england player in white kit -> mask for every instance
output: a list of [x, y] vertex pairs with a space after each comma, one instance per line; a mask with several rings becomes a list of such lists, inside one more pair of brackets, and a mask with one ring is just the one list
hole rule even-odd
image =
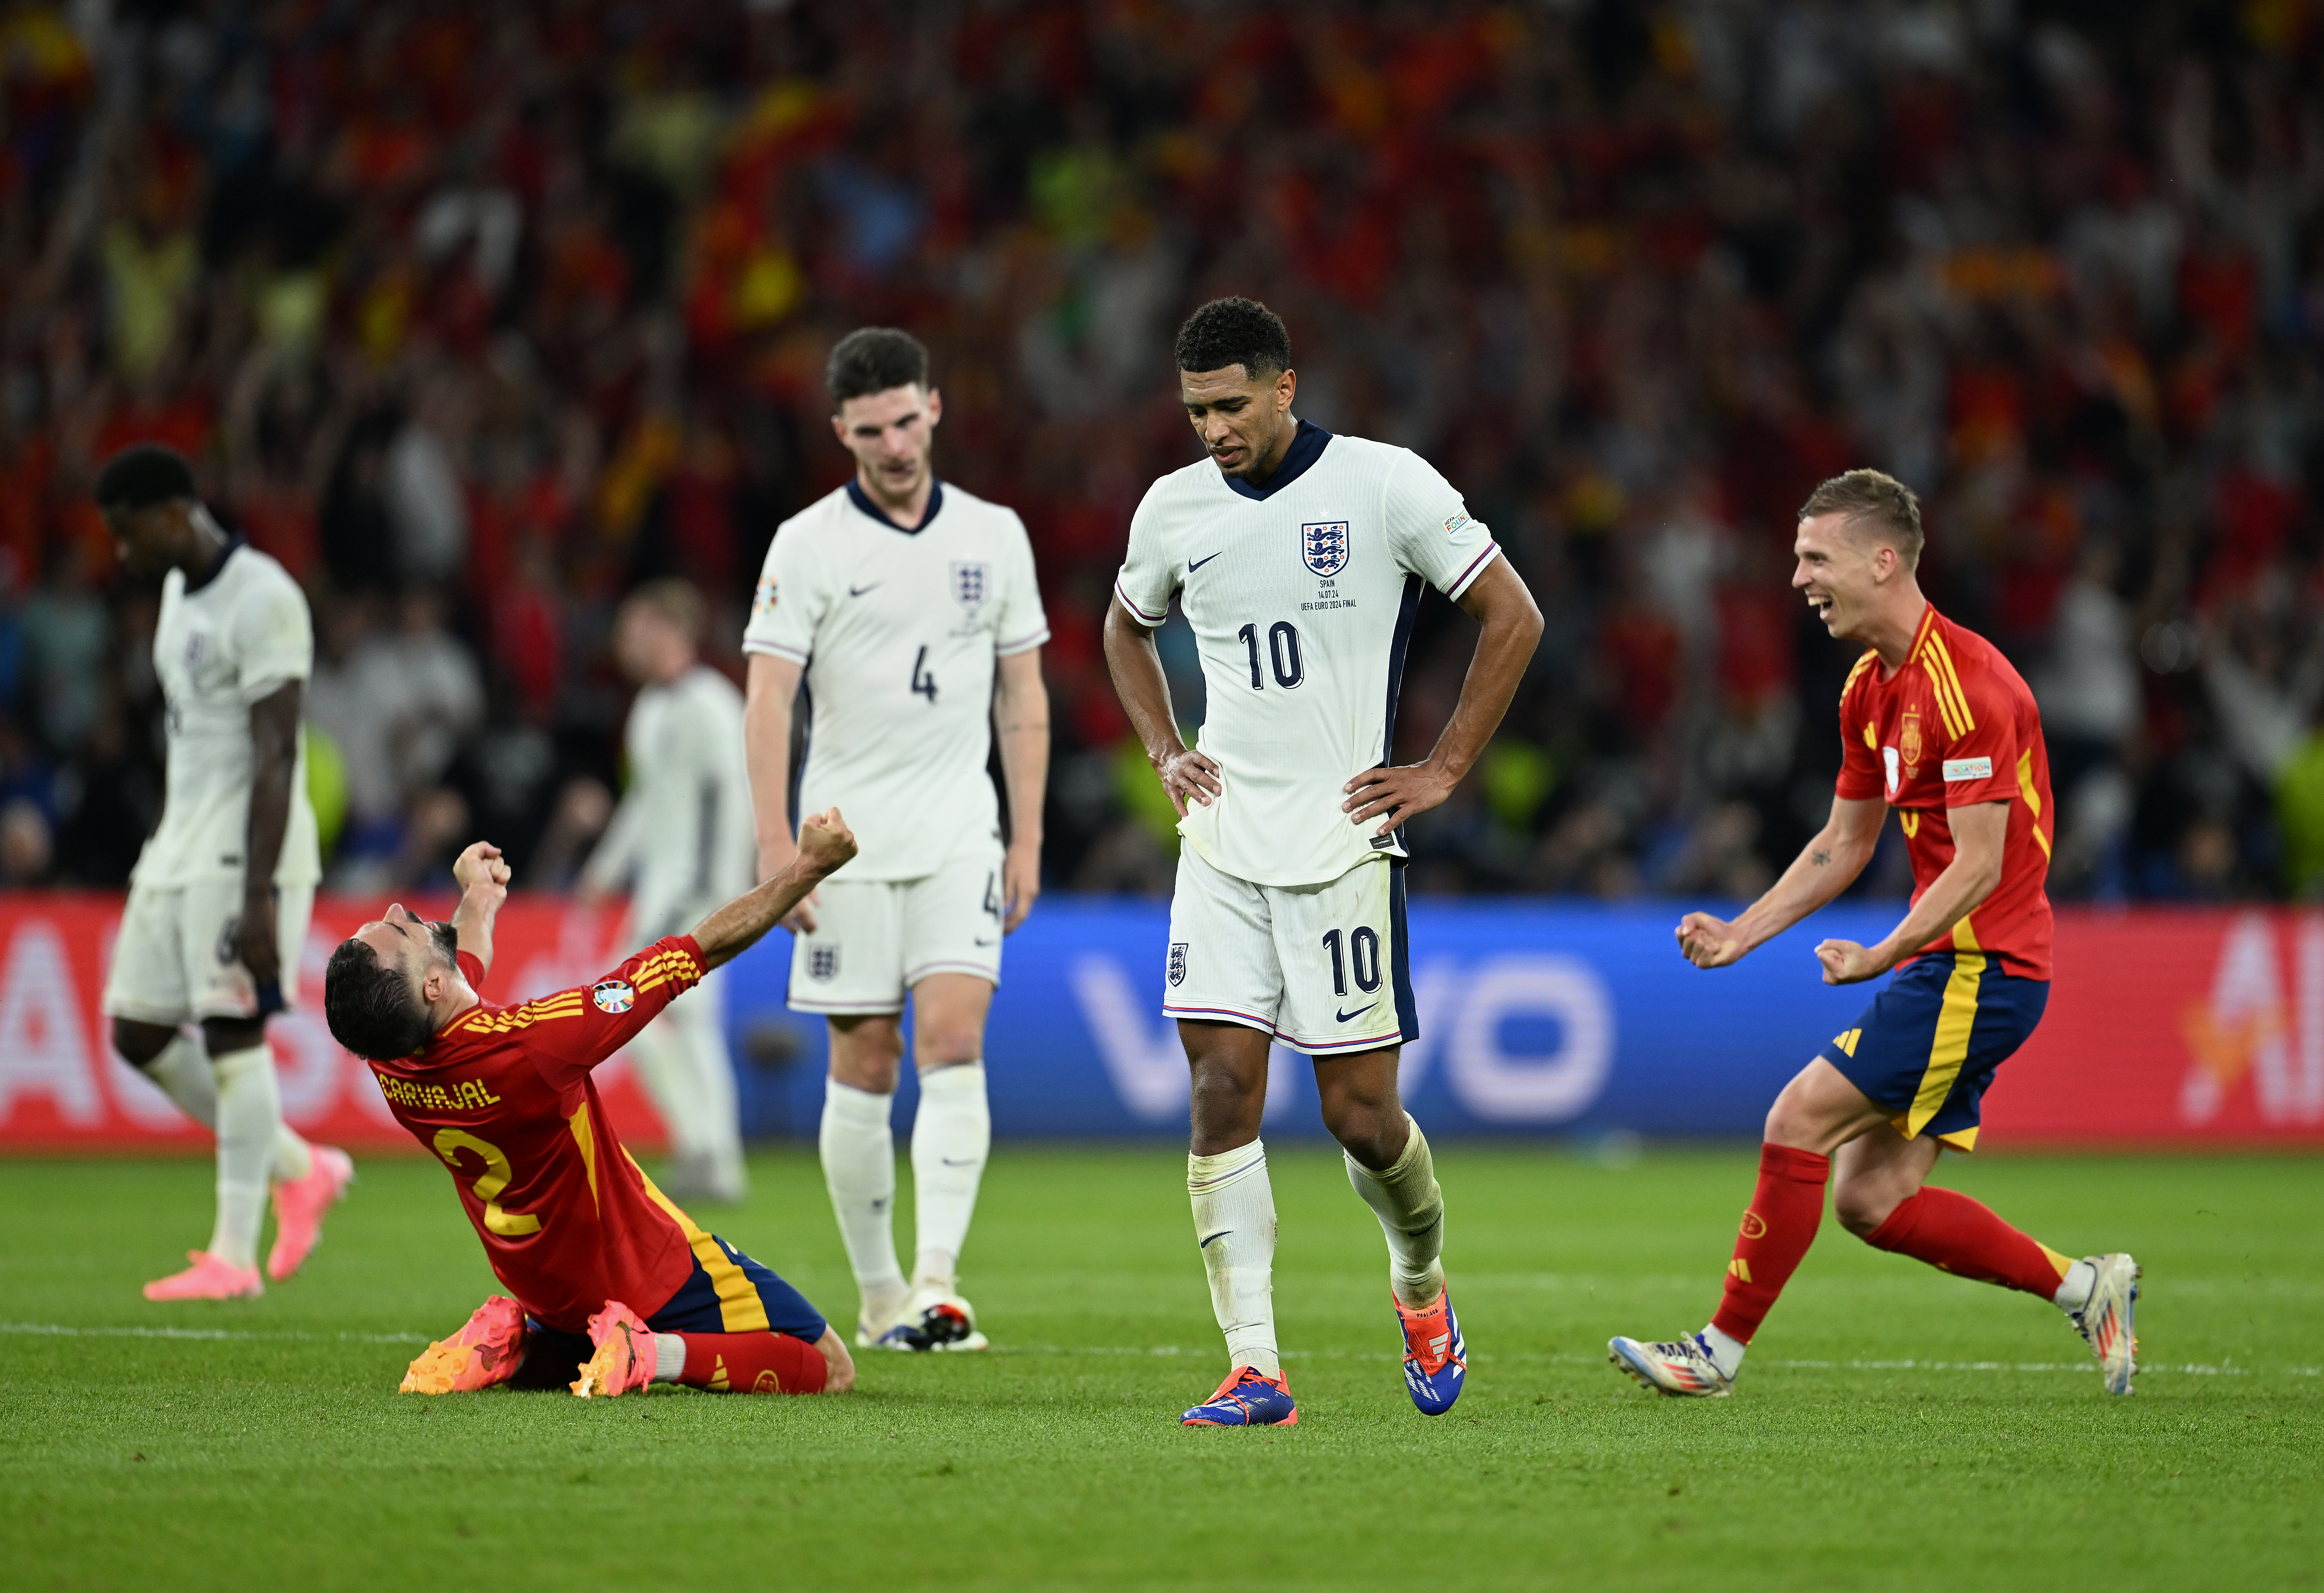
[[[744, 746], [742, 695], [725, 676], [700, 659], [706, 612], [698, 591], [680, 579], [650, 581], [625, 597], [616, 615], [613, 648], [621, 668], [641, 686], [624, 732], [628, 782], [621, 804], [582, 873], [581, 896], [591, 901], [627, 887], [631, 899], [622, 944], [645, 944], [684, 930], [752, 887], [756, 852]], [[672, 1161], [659, 1183], [673, 1198], [738, 1202], [747, 1195], [733, 1071], [724, 1027], [724, 969], [707, 973], [688, 1001], [670, 1006], [627, 1047], [669, 1135]]]
[[[310, 1145], [285, 1126], [263, 1023], [271, 1012], [292, 1008], [319, 862], [315, 822], [307, 796], [299, 705], [312, 661], [311, 627], [303, 594], [278, 562], [225, 533], [199, 502], [187, 462], [165, 447], [139, 444], [110, 460], [95, 482], [95, 497], [133, 575], [163, 576], [152, 657], [168, 714], [164, 815], [139, 854], [103, 998], [116, 1049], [217, 1136], [217, 1211], [211, 1240], [186, 1270], [146, 1285], [148, 1299], [229, 1298], [263, 1293], [255, 1252], [271, 1182], [278, 1225], [266, 1271], [279, 1283], [296, 1272], [318, 1239], [323, 1217], [354, 1176], [344, 1152]], [[181, 1033], [188, 1023], [199, 1025], [199, 1045]]]
[[[926, 350], [904, 332], [866, 327], [841, 341], [828, 362], [836, 433], [858, 461], [851, 482], [779, 526], [766, 557], [743, 646], [750, 658], [746, 718], [762, 879], [790, 861], [791, 708], [803, 677], [811, 718], [798, 792], [799, 812], [838, 806], [860, 841], [857, 858], [785, 920], [796, 934], [789, 1004], [827, 1017], [831, 1062], [819, 1141], [825, 1178], [862, 1297], [856, 1342], [907, 1349], [976, 1349], [986, 1343], [957, 1287], [956, 1271], [991, 1140], [983, 1063], [983, 1022], [1000, 976], [1001, 939], [1022, 922], [1037, 897], [1049, 728], [1038, 652], [1047, 635], [1028, 535], [1015, 512], [936, 480], [930, 457], [942, 398], [928, 385]], [[898, 1260], [891, 1229], [896, 1169], [890, 1116], [902, 1051], [900, 1012], [910, 994], [920, 1101], [912, 1136], [917, 1253], [908, 1282]], [[1010, 818], [1005, 848], [988, 762], [996, 732]]]
[[[1277, 1220], [1259, 1129], [1272, 1041], [1313, 1057], [1324, 1123], [1343, 1146], [1347, 1174], [1386, 1231], [1408, 1394], [1425, 1414], [1442, 1413], [1459, 1397], [1466, 1356], [1442, 1271], [1443, 1202], [1426, 1142], [1397, 1094], [1397, 1047], [1418, 1036], [1406, 937], [1400, 824], [1446, 799], [1498, 726], [1542, 629], [1529, 594], [1450, 484], [1410, 450], [1327, 433], [1290, 412], [1296, 383], [1283, 322], [1252, 300], [1228, 298], [1203, 306], [1179, 332], [1180, 394], [1208, 456], [1156, 482], [1137, 511], [1105, 629], [1108, 661], [1130, 720], [1180, 815], [1181, 851], [1164, 975], [1164, 1010], [1177, 1019], [1193, 1074], [1188, 1193], [1231, 1370], [1215, 1395], [1181, 1417], [1188, 1425], [1291, 1424], [1298, 1417], [1280, 1367], [1270, 1294]], [[1389, 768], [1401, 669], [1424, 581], [1483, 622], [1459, 704], [1436, 747], [1420, 765]], [[1194, 750], [1181, 742], [1154, 640], [1175, 596], [1195, 634], [1204, 672], [1207, 716]]]

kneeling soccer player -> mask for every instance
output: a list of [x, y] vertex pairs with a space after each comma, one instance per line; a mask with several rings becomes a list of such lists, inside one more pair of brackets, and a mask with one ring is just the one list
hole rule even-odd
[[661, 1380], [727, 1392], [836, 1393], [852, 1386], [854, 1367], [840, 1339], [803, 1297], [769, 1269], [698, 1227], [647, 1178], [606, 1124], [591, 1073], [681, 993], [761, 938], [812, 889], [855, 854], [855, 842], [835, 808], [803, 824], [794, 861], [773, 878], [708, 916], [689, 935], [663, 938], [591, 983], [505, 1008], [485, 1004], [477, 994], [491, 963], [493, 924], [510, 875], [495, 847], [472, 844], [454, 866], [462, 898], [450, 924], [425, 922], [398, 904], [336, 948], [326, 975], [326, 1015], [334, 1037], [371, 1064], [394, 1116], [448, 1166], [495, 1274], [514, 1297], [492, 1296], [455, 1339], [433, 1344], [413, 1362], [401, 1390], [437, 1394], [500, 1384], [613, 1397]]
[[1821, 484], [1800, 511], [1794, 582], [1835, 638], [1868, 644], [1849, 677], [1839, 712], [1845, 750], [1831, 819], [1776, 884], [1733, 923], [1691, 912], [1676, 928], [1681, 953], [1702, 969], [1728, 965], [1836, 897], [1871, 859], [1886, 807], [1897, 809], [1916, 883], [1908, 914], [1878, 945], [1828, 939], [1815, 948], [1826, 984], [1850, 984], [1897, 971], [1872, 1005], [1784, 1088], [1767, 1116], [1757, 1192], [1744, 1216], [1717, 1314], [1701, 1333], [1669, 1343], [1612, 1339], [1609, 1358], [1650, 1389], [1681, 1396], [1729, 1394], [1748, 1344], [1816, 1235], [1830, 1178], [1842, 1226], [1874, 1247], [2050, 1300], [2065, 1312], [2098, 1358], [2110, 1394], [2131, 1392], [2139, 1268], [2126, 1253], [2070, 1259], [2020, 1231], [1969, 1195], [1923, 1183], [1943, 1147], [1973, 1148], [1983, 1093], [1997, 1067], [2029, 1037], [2047, 1005], [2053, 919], [2043, 887], [2053, 825], [2045, 746], [2034, 695], [2003, 655], [1984, 639], [1938, 614], [1921, 594], [1914, 573], [1923, 540], [1917, 502], [1908, 487], [1876, 471], [1855, 470]]

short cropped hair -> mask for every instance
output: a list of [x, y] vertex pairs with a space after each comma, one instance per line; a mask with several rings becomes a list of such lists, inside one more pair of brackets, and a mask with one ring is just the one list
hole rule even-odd
[[1291, 344], [1282, 318], [1259, 302], [1237, 296], [1213, 299], [1198, 308], [1179, 328], [1176, 344], [1176, 364], [1180, 371], [1206, 372], [1240, 364], [1249, 380], [1276, 374], [1291, 368]]
[[1862, 526], [1892, 543], [1906, 568], [1916, 568], [1924, 540], [1917, 496], [1906, 484], [1878, 470], [1859, 467], [1825, 481], [1814, 489], [1798, 512], [1800, 520], [1835, 512], [1848, 516], [1851, 528]]
[[849, 400], [908, 385], [928, 386], [928, 351], [917, 338], [900, 329], [874, 327], [860, 328], [845, 336], [833, 349], [826, 366], [826, 382], [835, 410]]
[[326, 970], [325, 1008], [327, 1027], [335, 1039], [350, 1053], [371, 1061], [392, 1061], [411, 1055], [429, 1044], [433, 1027], [429, 1013], [401, 969], [383, 962], [370, 945], [351, 937], [336, 947]]
[[173, 501], [194, 500], [198, 496], [191, 466], [178, 451], [158, 443], [137, 443], [119, 451], [100, 469], [94, 483], [93, 496], [100, 511], [134, 512]]
[[648, 606], [678, 628], [695, 647], [702, 646], [707, 629], [706, 604], [697, 586], [682, 577], [670, 576], [647, 581], [630, 593], [624, 602]]

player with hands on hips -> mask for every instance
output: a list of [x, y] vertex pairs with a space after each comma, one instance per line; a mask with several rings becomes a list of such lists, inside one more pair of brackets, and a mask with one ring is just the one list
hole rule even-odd
[[370, 1064], [391, 1112], [447, 1171], [502, 1286], [454, 1337], [432, 1344], [410, 1365], [401, 1391], [434, 1395], [506, 1385], [615, 1397], [665, 1381], [722, 1393], [840, 1393], [853, 1385], [853, 1363], [839, 1337], [793, 1287], [726, 1240], [700, 1228], [643, 1174], [607, 1123], [592, 1073], [706, 974], [757, 943], [797, 901], [854, 855], [855, 841], [835, 809], [807, 819], [792, 862], [771, 879], [713, 910], [687, 934], [662, 937], [595, 981], [505, 1008], [480, 996], [493, 959], [493, 919], [506, 898], [509, 870], [494, 846], [472, 843], [454, 865], [462, 897], [449, 923], [429, 923], [396, 903], [335, 950], [326, 977], [326, 1015], [335, 1039]]
[[[742, 647], [750, 658], [744, 731], [762, 878], [788, 861], [794, 702], [812, 704], [798, 777], [800, 806], [843, 806], [862, 836], [862, 852], [845, 876], [798, 903], [786, 922], [795, 934], [789, 1006], [826, 1017], [831, 1062], [818, 1143], [825, 1180], [861, 1296], [856, 1343], [900, 1349], [964, 1349], [985, 1345], [956, 1276], [990, 1145], [983, 1032], [1007, 936], [1024, 921], [1038, 898], [1049, 723], [1039, 653], [1047, 635], [1028, 539], [1017, 514], [936, 477], [932, 448], [944, 406], [918, 340], [892, 328], [862, 328], [840, 341], [827, 362], [835, 436], [856, 460], [853, 479], [778, 528], [764, 562]], [[890, 1115], [904, 1049], [901, 1013], [908, 996], [920, 1098], [910, 1145], [916, 1194], [916, 1255], [908, 1280], [894, 1244], [895, 1156]], [[1006, 845], [988, 763], [996, 743], [1010, 820]]]
[[2024, 680], [1990, 642], [1939, 614], [1921, 593], [1915, 574], [1924, 536], [1911, 489], [1876, 470], [1855, 470], [1821, 483], [1800, 511], [1793, 583], [1835, 638], [1863, 644], [1839, 704], [1843, 760], [1829, 821], [1770, 889], [1733, 921], [1691, 912], [1675, 926], [1679, 953], [1702, 970], [1728, 967], [1840, 895], [1871, 860], [1886, 811], [1895, 809], [1916, 882], [1907, 913], [1876, 945], [1827, 937], [1813, 949], [1823, 983], [1839, 986], [1894, 975], [1860, 1017], [1784, 1086], [1767, 1116], [1757, 1190], [1740, 1228], [1718, 1312], [1702, 1332], [1672, 1341], [1609, 1340], [1609, 1358], [1648, 1388], [1675, 1395], [1724, 1395], [1731, 1391], [1747, 1348], [1817, 1232], [1830, 1181], [1841, 1225], [1871, 1246], [2048, 1299], [2063, 1311], [2099, 1361], [2109, 1393], [2131, 1392], [2139, 1268], [2127, 1253], [2069, 1257], [2028, 1237], [1971, 1197], [1925, 1183], [1941, 1151], [1975, 1148], [1984, 1090], [2039, 1023], [2050, 990], [2052, 917], [2043, 886], [2056, 817], [2038, 708]]

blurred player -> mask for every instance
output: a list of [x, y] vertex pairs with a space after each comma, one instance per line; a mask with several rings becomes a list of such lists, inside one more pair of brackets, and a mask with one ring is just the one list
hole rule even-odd
[[[803, 673], [813, 720], [798, 796], [802, 810], [836, 805], [853, 815], [863, 850], [846, 877], [797, 907], [789, 1005], [827, 1016], [830, 1068], [819, 1137], [823, 1167], [861, 1295], [856, 1343], [907, 1349], [965, 1349], [985, 1346], [955, 1275], [991, 1141], [982, 1028], [1000, 972], [1001, 937], [1022, 923], [1038, 896], [1049, 724], [1038, 650], [1048, 636], [1027, 535], [1016, 513], [936, 480], [930, 458], [942, 396], [929, 385], [926, 349], [901, 331], [865, 327], [840, 341], [827, 364], [835, 433], [858, 464], [849, 483], [777, 528], [742, 643], [750, 657], [746, 715], [761, 879], [788, 861], [791, 712]], [[900, 1011], [911, 995], [920, 1099], [910, 1146], [917, 1204], [915, 1268], [906, 1283], [891, 1237], [895, 1170], [890, 1114], [902, 1050]], [[1011, 821], [1005, 852], [988, 763], [996, 726]]]
[[[319, 1238], [323, 1218], [354, 1176], [349, 1157], [336, 1148], [310, 1146], [283, 1123], [273, 1060], [263, 1036], [267, 1016], [292, 1007], [319, 864], [315, 822], [307, 794], [300, 703], [313, 662], [310, 622], [303, 594], [278, 562], [223, 530], [199, 501], [187, 461], [167, 447], [139, 444], [113, 457], [97, 475], [93, 494], [133, 576], [163, 581], [152, 658], [166, 704], [165, 806], [160, 825], [140, 851], [103, 998], [115, 1048], [217, 1137], [217, 1208], [211, 1239], [188, 1269], [144, 1286], [149, 1300], [219, 1299], [263, 1294], [255, 1253], [271, 1181], [278, 1225], [266, 1271], [278, 1283], [294, 1275]], [[181, 1030], [199, 1025], [199, 1047]]]
[[[613, 649], [624, 673], [641, 685], [625, 730], [628, 785], [619, 808], [583, 872], [583, 897], [593, 900], [627, 886], [631, 893], [624, 943], [636, 944], [672, 934], [749, 887], [755, 856], [739, 692], [726, 677], [699, 659], [706, 616], [699, 593], [687, 582], [669, 578], [646, 584], [624, 600], [616, 615]], [[732, 1060], [725, 1038], [722, 974], [711, 973], [687, 1001], [647, 1027], [629, 1050], [670, 1135], [672, 1160], [664, 1182], [674, 1197], [735, 1203], [747, 1194]]]
[[812, 887], [853, 855], [853, 841], [835, 811], [807, 819], [793, 864], [774, 879], [711, 913], [689, 935], [663, 937], [592, 982], [505, 1008], [484, 1004], [477, 992], [491, 965], [493, 918], [505, 898], [508, 870], [496, 847], [476, 843], [455, 864], [462, 897], [450, 924], [427, 923], [396, 904], [336, 949], [326, 973], [326, 1015], [335, 1038], [371, 1064], [394, 1117], [448, 1167], [495, 1275], [515, 1298], [493, 1295], [454, 1339], [433, 1344], [411, 1364], [401, 1390], [432, 1395], [502, 1384], [613, 1397], [659, 1381], [734, 1392], [836, 1393], [853, 1385], [853, 1362], [837, 1336], [798, 1294], [762, 1265], [699, 1228], [646, 1177], [607, 1124], [590, 1071], [630, 1043], [684, 990], [759, 940]]
[[1651, 1389], [1684, 1396], [1729, 1395], [1749, 1341], [1816, 1235], [1830, 1176], [1841, 1225], [1874, 1247], [2050, 1300], [2065, 1312], [2099, 1359], [2109, 1393], [2131, 1392], [2139, 1269], [2128, 1254], [2069, 1259], [2010, 1226], [1973, 1198], [1923, 1183], [1943, 1146], [1974, 1148], [1983, 1091], [2038, 1023], [2049, 995], [2052, 919], [2043, 886], [2055, 818], [2037, 705], [2020, 676], [1988, 641], [1937, 614], [1919, 591], [1915, 572], [1923, 540], [1915, 495], [1878, 471], [1856, 470], [1821, 483], [1800, 511], [1793, 581], [1836, 638], [1867, 644], [1844, 688], [1840, 714], [1844, 756], [1830, 820], [1774, 887], [1732, 923], [1692, 912], [1677, 926], [1680, 951], [1702, 969], [1728, 966], [1838, 896], [1871, 859], [1886, 807], [1897, 809], [1916, 881], [1909, 913], [1874, 947], [1828, 938], [1815, 948], [1826, 984], [1852, 984], [1896, 971], [1872, 1005], [1784, 1087], [1767, 1117], [1757, 1191], [1743, 1218], [1720, 1310], [1702, 1333], [1674, 1342], [1609, 1341], [1612, 1361]]
[[[1291, 414], [1296, 382], [1284, 323], [1261, 304], [1227, 298], [1204, 305], [1182, 327], [1176, 347], [1181, 398], [1208, 456], [1156, 482], [1137, 511], [1104, 631], [1109, 666], [1133, 726], [1183, 821], [1163, 1009], [1176, 1017], [1193, 1074], [1188, 1193], [1231, 1369], [1213, 1397], [1183, 1415], [1188, 1424], [1269, 1424], [1297, 1420], [1278, 1361], [1270, 1281], [1277, 1224], [1259, 1131], [1271, 1040], [1312, 1056], [1324, 1122], [1344, 1148], [1348, 1177], [1385, 1229], [1409, 1395], [1425, 1414], [1450, 1409], [1465, 1377], [1465, 1349], [1441, 1268], [1443, 1204], [1427, 1144], [1397, 1093], [1398, 1047], [1418, 1036], [1406, 934], [1401, 824], [1443, 802], [1474, 763], [1506, 710], [1543, 627], [1529, 594], [1457, 493], [1428, 463], [1406, 449], [1331, 434]], [[1390, 768], [1398, 685], [1424, 580], [1483, 623], [1456, 711], [1426, 760]], [[1183, 745], [1153, 638], [1176, 594], [1198, 641], [1207, 697], [1199, 750]]]

